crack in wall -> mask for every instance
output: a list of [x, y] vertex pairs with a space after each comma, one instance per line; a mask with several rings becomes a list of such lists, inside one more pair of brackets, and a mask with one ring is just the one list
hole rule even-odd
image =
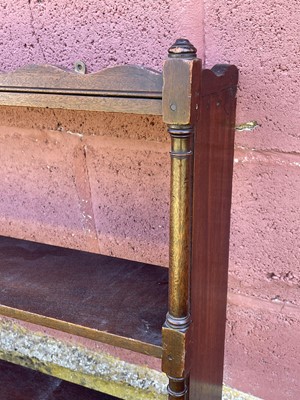
[[87, 160], [88, 149], [87, 145], [84, 145], [83, 147], [84, 163], [85, 167], [85, 172], [87, 179], [87, 185], [89, 193], [90, 202], [90, 206], [91, 222], [93, 225], [94, 230], [96, 238], [97, 238], [97, 245], [99, 249], [99, 252], [101, 252], [100, 246], [100, 242], [99, 233], [97, 228], [94, 210], [93, 205], [94, 204], [92, 194], [92, 190], [90, 182], [91, 182], [88, 165]]
[[75, 150], [74, 155], [74, 181], [78, 198], [80, 211], [82, 218], [83, 227], [90, 237], [90, 239], [94, 252], [101, 252], [100, 246], [99, 235], [97, 228], [94, 212], [92, 195], [92, 191], [90, 182], [90, 178], [87, 160], [87, 146], [84, 142], [83, 145], [79, 145]]
[[300, 319], [300, 307], [287, 301], [281, 300], [275, 298], [270, 300], [258, 298], [252, 296], [230, 292], [228, 292], [228, 304], [229, 304], [247, 309], [259, 310], [270, 313], [281, 314], [295, 318]]
[[50, 375], [89, 387], [95, 390], [104, 389], [111, 385], [111, 390], [119, 385], [135, 396], [125, 397], [131, 399], [135, 398], [148, 399], [161, 399], [166, 397], [167, 377], [162, 372], [154, 370], [146, 366], [137, 365], [123, 360], [107, 352], [91, 350], [81, 345], [75, 345], [40, 332], [34, 332], [27, 328], [21, 326], [14, 320], [0, 317], [0, 358], [46, 373]]
[[[269, 156], [286, 156], [299, 157], [300, 155], [300, 151], [286, 151], [274, 148], [275, 149], [268, 149], [264, 150], [256, 149], [251, 147], [239, 145], [235, 145], [235, 150], [238, 150], [246, 152], [252, 152], [266, 157]], [[298, 163], [294, 163], [295, 166]], [[291, 165], [293, 164], [292, 162]]]

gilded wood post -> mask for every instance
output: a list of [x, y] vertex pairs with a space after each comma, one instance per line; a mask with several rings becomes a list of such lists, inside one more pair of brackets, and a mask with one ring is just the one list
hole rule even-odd
[[193, 169], [193, 136], [199, 105], [201, 66], [201, 61], [196, 58], [196, 49], [188, 40], [180, 39], [169, 49], [169, 57], [164, 66], [163, 107], [163, 119], [167, 124], [171, 139], [171, 175], [170, 230], [169, 290], [168, 312], [163, 330], [163, 350], [162, 369], [169, 377], [168, 391], [170, 400], [177, 399], [187, 399], [187, 383], [189, 372], [189, 344], [191, 327], [190, 302], [190, 281], [191, 247], [192, 215]]

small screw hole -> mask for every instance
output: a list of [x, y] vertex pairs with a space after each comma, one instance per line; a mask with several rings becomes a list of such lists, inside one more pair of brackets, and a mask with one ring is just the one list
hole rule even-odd
[[74, 68], [77, 73], [84, 74], [86, 73], [86, 67], [85, 63], [81, 61], [77, 61], [74, 66]]

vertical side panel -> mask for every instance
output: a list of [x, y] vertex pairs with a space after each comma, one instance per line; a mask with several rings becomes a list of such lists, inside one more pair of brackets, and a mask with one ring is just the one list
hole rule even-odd
[[222, 394], [223, 369], [226, 311], [230, 218], [234, 143], [235, 97], [237, 78], [237, 69], [233, 67], [223, 67], [218, 77], [218, 69], [213, 72], [204, 69], [202, 76], [202, 98], [200, 112], [195, 138], [193, 228], [193, 239], [191, 285], [191, 309], [193, 325], [193, 356], [190, 377], [190, 400], [221, 400]]

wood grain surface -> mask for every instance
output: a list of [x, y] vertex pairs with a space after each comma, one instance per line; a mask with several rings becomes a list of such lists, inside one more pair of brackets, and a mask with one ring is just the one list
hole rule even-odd
[[190, 400], [222, 400], [222, 390], [226, 312], [228, 265], [231, 197], [234, 142], [234, 126], [236, 101], [237, 69], [233, 67], [216, 66], [213, 70], [222, 71], [216, 75], [213, 71], [204, 70], [202, 76], [202, 93], [201, 108], [195, 138], [194, 183], [193, 232], [191, 287], [192, 302], [191, 306], [193, 325], [192, 362], [190, 380]]
[[161, 357], [161, 329], [167, 310], [168, 270], [164, 268], [121, 259], [4, 237], [0, 237], [0, 314], [8, 316], [97, 340], [157, 357]]
[[156, 71], [138, 66], [131, 65], [111, 67], [94, 73], [86, 74], [80, 74], [73, 71], [69, 71], [50, 65], [31, 65], [12, 72], [0, 73], [0, 91], [10, 91], [14, 90], [31, 92], [35, 92], [41, 90], [45, 93], [49, 92], [91, 94], [100, 94], [104, 95], [109, 94], [119, 96], [148, 97], [161, 98], [162, 86], [162, 74]]
[[47, 108], [129, 113], [155, 115], [161, 115], [162, 83], [162, 74], [153, 70], [131, 65], [111, 67], [92, 74], [82, 74], [65, 70], [49, 65], [32, 65], [12, 72], [0, 73], [0, 105], [11, 106], [39, 107]]

